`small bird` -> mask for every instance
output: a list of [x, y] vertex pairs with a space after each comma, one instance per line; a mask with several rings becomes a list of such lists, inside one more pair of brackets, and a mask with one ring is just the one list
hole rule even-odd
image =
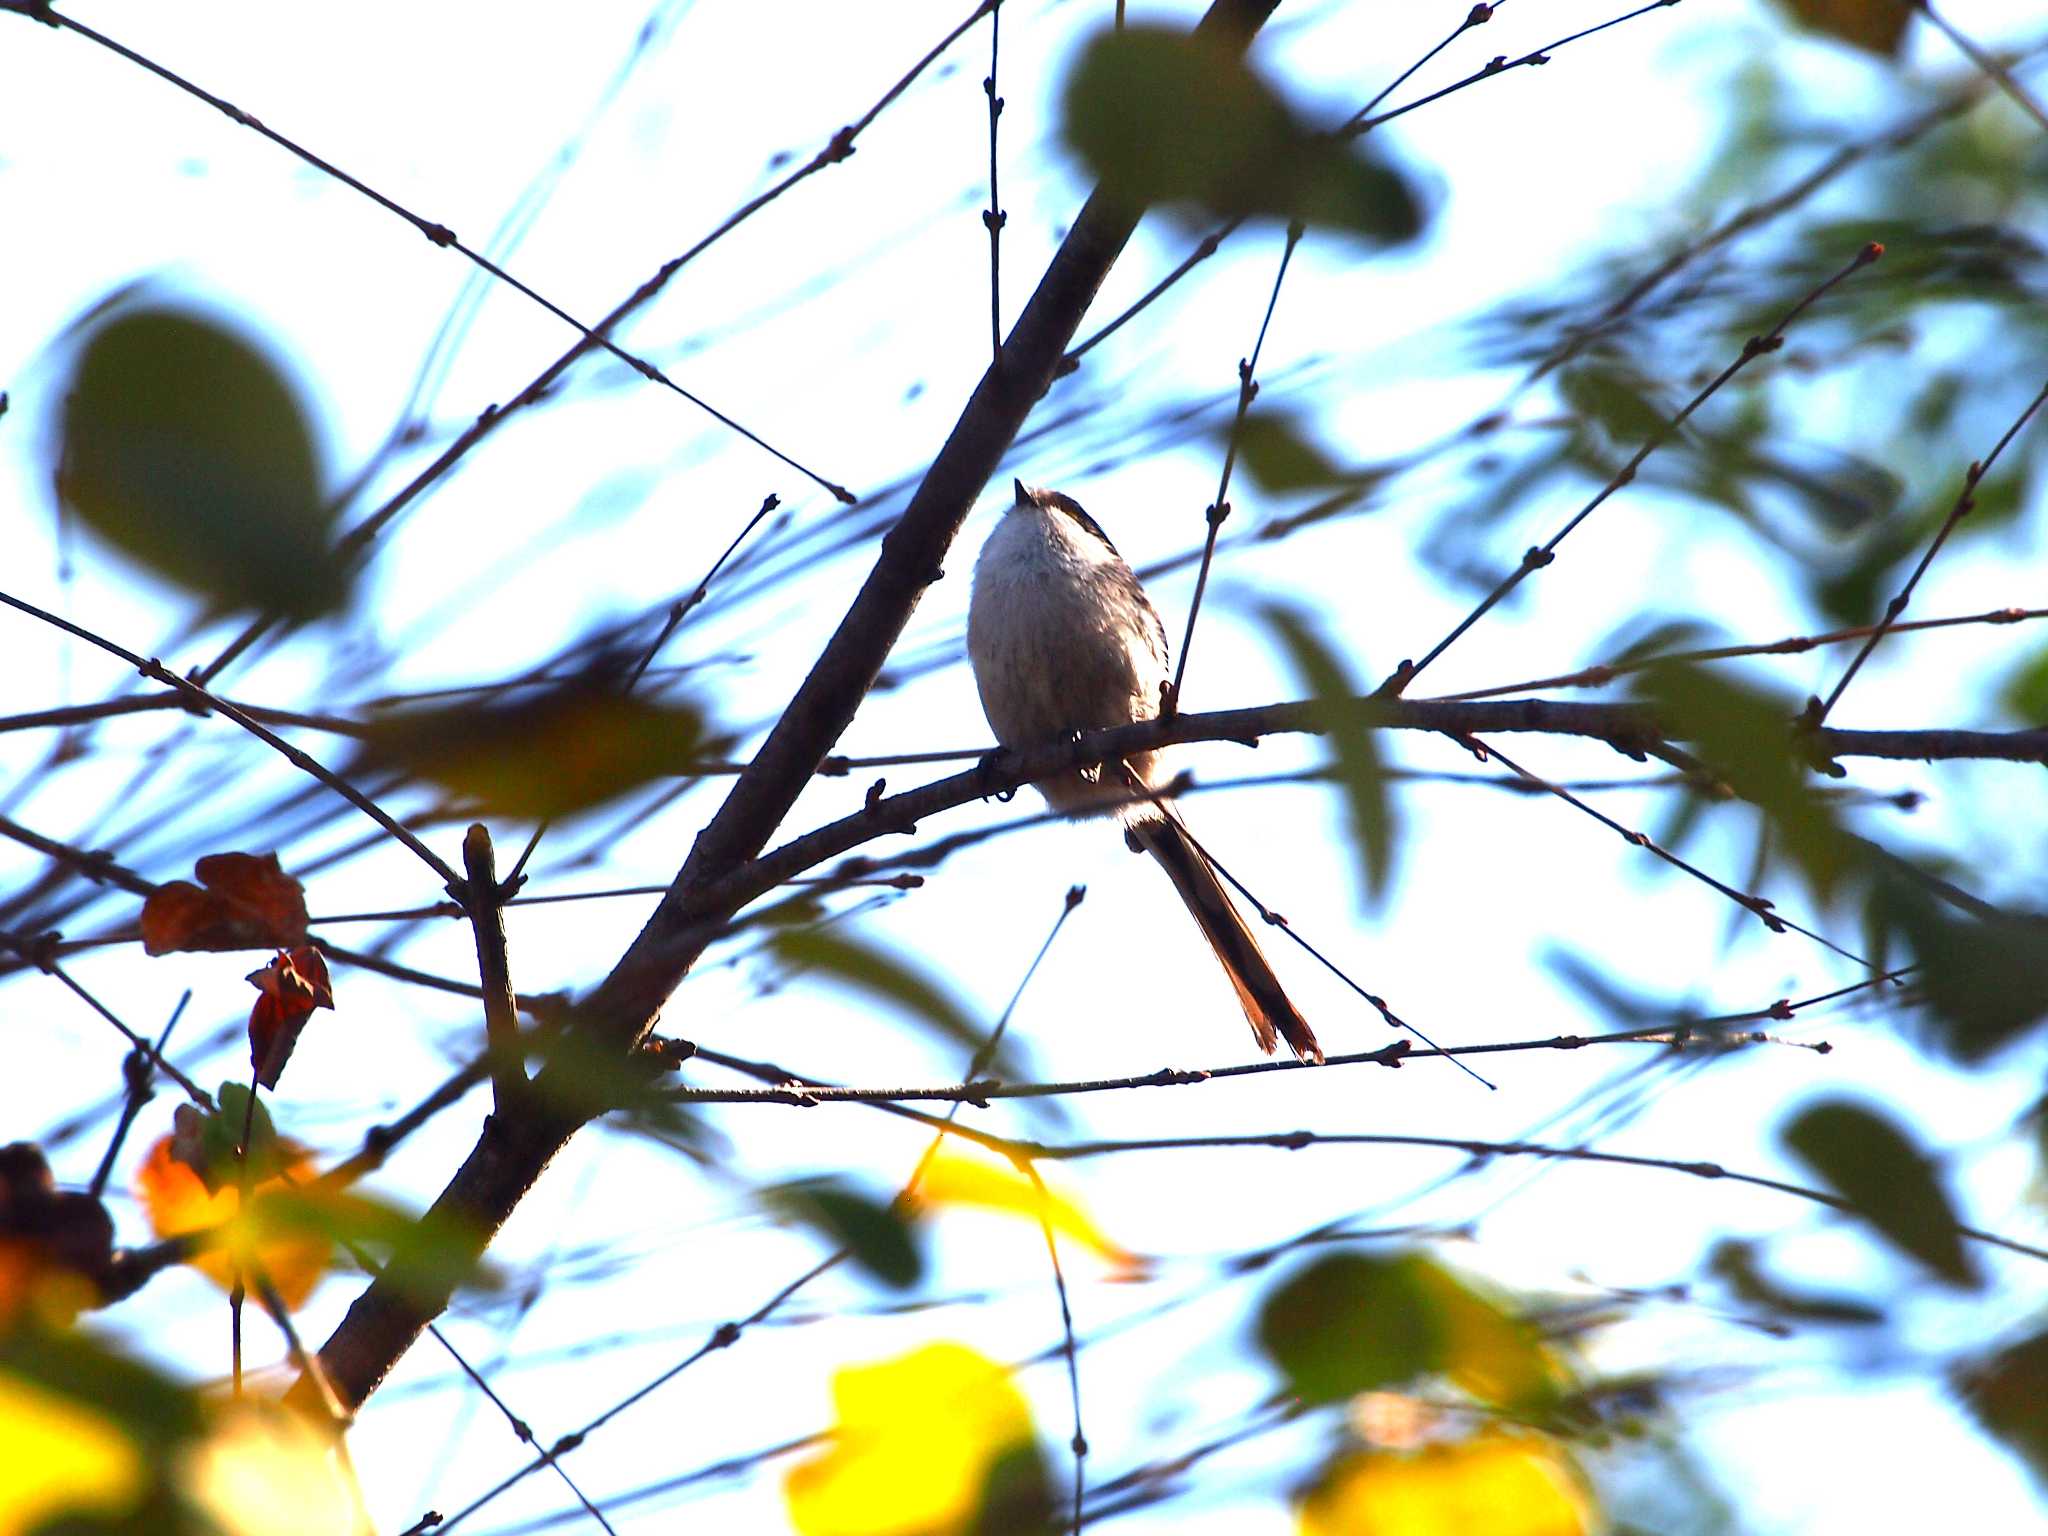
[[[1169, 647], [1163, 623], [1134, 573], [1096, 521], [1066, 494], [1014, 482], [1015, 502], [985, 542], [975, 566], [968, 621], [968, 649], [984, 711], [997, 740], [1009, 749], [1036, 746], [1083, 731], [1131, 724], [1158, 716], [1169, 677]], [[1226, 972], [1261, 1049], [1271, 1055], [1282, 1038], [1303, 1061], [1324, 1060], [1313, 1032], [1289, 999], [1247, 924], [1164, 794], [1155, 751], [1125, 758], [1120, 771], [1073, 771], [1036, 785], [1055, 810], [1074, 813], [1113, 809], [1133, 845], [1149, 852], [1162, 866]]]

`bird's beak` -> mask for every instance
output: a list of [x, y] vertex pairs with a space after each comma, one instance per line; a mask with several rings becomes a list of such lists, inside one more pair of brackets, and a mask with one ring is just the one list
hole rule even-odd
[[1014, 479], [1013, 483], [1017, 505], [1027, 505], [1031, 503], [1031, 495], [1020, 479]]

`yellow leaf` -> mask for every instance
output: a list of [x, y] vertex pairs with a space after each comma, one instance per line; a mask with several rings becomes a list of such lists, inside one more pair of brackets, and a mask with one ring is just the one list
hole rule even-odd
[[1415, 1454], [1364, 1453], [1339, 1462], [1302, 1504], [1300, 1536], [1452, 1536], [1456, 1533], [1483, 1532], [1488, 1536], [1583, 1536], [1593, 1525], [1590, 1503], [1573, 1469], [1551, 1445], [1535, 1437], [1485, 1434], [1465, 1442], [1435, 1445]]
[[141, 1496], [145, 1470], [141, 1453], [114, 1421], [8, 1372], [0, 1372], [0, 1536], [20, 1536], [58, 1515], [91, 1512], [117, 1517], [132, 1509]]
[[211, 1435], [188, 1450], [179, 1463], [180, 1482], [188, 1497], [229, 1536], [365, 1536], [372, 1531], [354, 1474], [342, 1445], [299, 1416], [274, 1405], [245, 1402], [225, 1413]]
[[1009, 1162], [978, 1151], [953, 1150], [949, 1147], [933, 1156], [916, 1188], [917, 1200], [928, 1206], [948, 1205], [979, 1208], [1018, 1215], [1036, 1223], [1043, 1218], [1053, 1229], [1096, 1253], [1120, 1272], [1118, 1278], [1135, 1278], [1144, 1270], [1144, 1261], [1112, 1240], [1074, 1199], [1041, 1188]]
[[[806, 1536], [961, 1536], [981, 1525], [984, 1512], [997, 1499], [1044, 1506], [1044, 1479], [1028, 1407], [1003, 1368], [963, 1345], [939, 1342], [888, 1362], [839, 1371], [832, 1388], [837, 1417], [833, 1445], [820, 1456], [793, 1468], [784, 1483], [793, 1524]], [[1028, 1522], [1004, 1520], [1011, 1530]]]
[[[328, 1262], [332, 1238], [307, 1229], [303, 1220], [287, 1224], [266, 1218], [265, 1193], [293, 1188], [282, 1178], [269, 1179], [253, 1189], [250, 1216], [239, 1219], [240, 1191], [232, 1182], [211, 1193], [196, 1172], [173, 1156], [172, 1138], [164, 1137], [153, 1146], [138, 1179], [139, 1191], [154, 1232], [160, 1239], [219, 1228], [222, 1235], [192, 1259], [193, 1265], [224, 1289], [232, 1288], [238, 1266], [245, 1275], [253, 1275], [252, 1262], [260, 1263], [288, 1308], [298, 1308], [312, 1292]], [[309, 1162], [297, 1161], [288, 1170], [296, 1182], [295, 1195], [307, 1196], [314, 1176]]]

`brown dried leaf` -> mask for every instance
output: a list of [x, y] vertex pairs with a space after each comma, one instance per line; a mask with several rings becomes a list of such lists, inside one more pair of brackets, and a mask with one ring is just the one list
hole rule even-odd
[[288, 949], [304, 944], [308, 917], [302, 885], [283, 872], [275, 854], [224, 853], [202, 857], [194, 866], [200, 885], [179, 881], [162, 886], [145, 900], [140, 922], [146, 954], [157, 955], [178, 951], [222, 951], [257, 948]]

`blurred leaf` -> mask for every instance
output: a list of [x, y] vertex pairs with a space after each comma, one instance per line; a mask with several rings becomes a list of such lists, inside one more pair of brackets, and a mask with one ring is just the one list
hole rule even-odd
[[279, 954], [266, 966], [246, 978], [261, 994], [252, 1009], [247, 1027], [252, 1062], [257, 1080], [265, 1087], [274, 1089], [309, 1015], [317, 1008], [334, 1009], [334, 1000], [324, 957], [319, 949], [307, 946]]
[[1758, 1262], [1754, 1243], [1725, 1238], [1714, 1245], [1706, 1269], [1723, 1281], [1736, 1297], [1780, 1317], [1805, 1321], [1851, 1325], [1874, 1325], [1886, 1321], [1883, 1310], [1846, 1296], [1824, 1295], [1790, 1289], [1763, 1272]]
[[1874, 883], [1866, 914], [1870, 927], [1902, 939], [1921, 969], [1916, 977], [1942, 1047], [1959, 1061], [1980, 1063], [2048, 1019], [2048, 917], [2040, 913], [1978, 918], [1955, 911], [1919, 885], [1889, 873]]
[[349, 1456], [336, 1435], [307, 1416], [272, 1403], [243, 1399], [222, 1411], [204, 1439], [179, 1461], [178, 1472], [185, 1496], [222, 1536], [363, 1536], [373, 1530]]
[[117, 306], [88, 322], [65, 386], [57, 486], [63, 504], [103, 538], [165, 578], [232, 608], [251, 608], [305, 620], [336, 608], [347, 596], [347, 575], [330, 548], [333, 511], [322, 498], [313, 434], [300, 403], [280, 370], [249, 342], [214, 321], [159, 308]]
[[[155, 1142], [138, 1177], [137, 1190], [156, 1237], [167, 1238], [189, 1233], [218, 1232], [189, 1262], [224, 1290], [233, 1288], [238, 1273], [247, 1276], [260, 1264], [289, 1308], [298, 1308], [312, 1292], [327, 1265], [333, 1244], [330, 1234], [310, 1230], [294, 1207], [275, 1203], [267, 1197], [287, 1187], [281, 1177], [255, 1183], [248, 1212], [243, 1214], [240, 1187], [231, 1181], [210, 1192], [194, 1169], [173, 1157], [171, 1136]], [[315, 1174], [309, 1161], [300, 1161], [289, 1170], [300, 1183], [310, 1183]]]
[[2042, 647], [2008, 677], [2000, 688], [1999, 705], [2010, 714], [2030, 727], [2048, 726], [2048, 647]]
[[1957, 1365], [1951, 1372], [1952, 1387], [1977, 1420], [2025, 1462], [2044, 1491], [2048, 1491], [2048, 1332], [2041, 1332], [1978, 1359]]
[[1919, 548], [1922, 542], [1914, 528], [1904, 527], [1884, 530], [1863, 544], [1848, 563], [1817, 573], [1811, 588], [1811, 595], [1827, 618], [1844, 627], [1873, 623], [1885, 599], [1898, 589], [1898, 568]]
[[1933, 1165], [1893, 1122], [1868, 1109], [1843, 1100], [1828, 1100], [1804, 1110], [1781, 1133], [1790, 1151], [1886, 1239], [1953, 1286], [1980, 1289], [1983, 1279], [1959, 1232], [1958, 1221]]
[[653, 780], [687, 774], [724, 743], [707, 733], [704, 715], [692, 705], [660, 704], [622, 693], [617, 679], [595, 675], [512, 704], [405, 710], [375, 720], [365, 742], [365, 757], [371, 764], [421, 775], [465, 798], [484, 813], [516, 819], [552, 819], [611, 801]]
[[1267, 216], [1338, 228], [1382, 243], [1410, 241], [1422, 228], [1423, 208], [1408, 181], [1369, 144], [1346, 144], [1303, 127], [1283, 98], [1251, 71], [1239, 54], [1205, 37], [1157, 26], [1136, 25], [1100, 32], [1084, 51], [1065, 84], [1062, 128], [1068, 144], [1103, 182], [1134, 203], [1196, 203], [1221, 216]]
[[1961, 538], [2014, 524], [2027, 507], [2039, 504], [2025, 494], [2028, 489], [2027, 477], [2022, 471], [1996, 475], [1981, 482], [1971, 494], [1971, 507], [1967, 515], [1957, 526], [1956, 537]]
[[276, 854], [223, 853], [200, 857], [194, 868], [200, 885], [175, 880], [156, 889], [145, 900], [139, 920], [146, 954], [155, 955], [176, 951], [222, 951], [253, 948], [288, 949], [305, 944], [308, 916], [302, 884], [282, 871]]
[[[1326, 712], [1327, 728], [1324, 733], [1334, 752], [1337, 780], [1347, 800], [1351, 846], [1358, 858], [1364, 896], [1367, 905], [1377, 904], [1386, 894], [1394, 869], [1398, 823], [1387, 789], [1385, 774], [1374, 733], [1359, 722], [1355, 714], [1334, 707]], [[1267, 603], [1260, 611], [1287, 653], [1299, 681], [1316, 701], [1332, 704], [1353, 699], [1365, 691], [1351, 677], [1343, 661], [1298, 609]]]
[[[1336, 487], [1357, 490], [1366, 489], [1385, 478], [1384, 471], [1375, 469], [1348, 469], [1336, 463], [1308, 437], [1303, 421], [1294, 415], [1261, 411], [1246, 417], [1238, 434], [1238, 454], [1248, 474], [1262, 489], [1275, 494]], [[1229, 427], [1220, 428], [1219, 435], [1227, 440]]]
[[293, 1236], [367, 1250], [380, 1267], [383, 1280], [402, 1294], [440, 1304], [450, 1290], [492, 1291], [503, 1287], [501, 1270], [478, 1257], [484, 1246], [474, 1233], [446, 1214], [423, 1218], [395, 1204], [308, 1176], [296, 1185], [282, 1182], [262, 1190], [252, 1205], [257, 1226], [264, 1235], [284, 1239]]
[[792, 1523], [803, 1536], [965, 1536], [969, 1533], [1031, 1533], [1052, 1531], [1053, 1492], [1026, 1402], [1005, 1369], [963, 1345], [937, 1342], [890, 1361], [835, 1372], [832, 1391], [836, 1422], [824, 1452], [790, 1470], [783, 1483]]
[[1616, 1028], [1631, 1029], [1666, 1023], [1677, 1029], [1681, 1023], [1675, 1003], [1665, 998], [1623, 987], [1595, 965], [1566, 948], [1552, 946], [1543, 956], [1544, 963], [1561, 981], [1592, 1003], [1599, 1016]]
[[189, 1529], [183, 1522], [161, 1518], [157, 1486], [163, 1465], [199, 1432], [202, 1420], [198, 1396], [147, 1367], [119, 1355], [84, 1332], [29, 1323], [0, 1332], [0, 1532], [117, 1530], [174, 1533]]
[[1299, 1536], [1450, 1536], [1450, 1532], [1489, 1536], [1581, 1536], [1600, 1528], [1585, 1481], [1553, 1442], [1534, 1435], [1487, 1431], [1463, 1441], [1433, 1444], [1413, 1453], [1371, 1452], [1346, 1455], [1329, 1468], [1307, 1495], [1300, 1511]]
[[1578, 363], [1562, 371], [1557, 385], [1566, 403], [1581, 417], [1597, 422], [1614, 445], [1632, 449], [1662, 434], [1676, 410], [1657, 399], [1655, 383], [1624, 363], [1606, 359]]
[[1117, 1279], [1131, 1279], [1143, 1274], [1144, 1261], [1106, 1235], [1077, 1200], [1053, 1192], [1049, 1186], [1044, 1190], [1013, 1165], [997, 1156], [948, 1146], [931, 1157], [915, 1190], [918, 1205], [968, 1207], [1018, 1215], [1036, 1224], [1042, 1222], [1093, 1251], [1118, 1271]]
[[915, 1285], [922, 1277], [925, 1263], [909, 1222], [893, 1204], [874, 1200], [834, 1179], [804, 1179], [768, 1187], [759, 1193], [771, 1210], [814, 1229], [834, 1244], [848, 1250], [855, 1263], [880, 1282], [899, 1290]]
[[1412, 1252], [1391, 1258], [1346, 1253], [1317, 1260], [1267, 1295], [1256, 1330], [1262, 1349], [1287, 1380], [1288, 1390], [1309, 1405], [1340, 1401], [1365, 1391], [1400, 1387], [1421, 1377], [1443, 1374], [1481, 1401], [1523, 1410], [1555, 1396], [1555, 1368], [1535, 1331], [1426, 1256]]
[[1635, 691], [1739, 797], [1759, 807], [1769, 819], [1777, 846], [1792, 859], [1816, 897], [1826, 902], [1855, 861], [1853, 846], [1844, 835], [1830, 803], [1815, 794], [1792, 750], [1792, 722], [1798, 712], [1790, 700], [1751, 688], [1708, 666], [1675, 664], [1652, 668], [1636, 676]]
[[1859, 49], [1886, 58], [1896, 57], [1913, 9], [1907, 0], [1779, 0], [1780, 7], [1803, 27], [1847, 43]]
[[[983, 1047], [986, 1036], [969, 1017], [963, 1006], [926, 971], [874, 946], [819, 928], [780, 931], [771, 936], [767, 945], [785, 964], [816, 970], [876, 999], [893, 1005], [944, 1038], [965, 1048], [971, 1056]], [[1014, 1072], [1006, 1046], [988, 1066], [999, 1078]]]
[[1679, 650], [1694, 649], [1727, 642], [1728, 631], [1709, 621], [1687, 617], [1661, 617], [1646, 614], [1627, 620], [1595, 649], [1595, 654], [1612, 663], [1636, 662]]
[[83, 1310], [103, 1301], [113, 1249], [114, 1224], [102, 1201], [91, 1193], [59, 1190], [42, 1149], [30, 1143], [16, 1142], [0, 1148], [0, 1338], [25, 1314], [67, 1325]]
[[0, 1365], [0, 1485], [0, 1532], [21, 1533], [44, 1529], [46, 1522], [96, 1515], [117, 1519], [140, 1504], [146, 1485], [146, 1465], [137, 1445], [94, 1395], [83, 1399], [54, 1392]]

